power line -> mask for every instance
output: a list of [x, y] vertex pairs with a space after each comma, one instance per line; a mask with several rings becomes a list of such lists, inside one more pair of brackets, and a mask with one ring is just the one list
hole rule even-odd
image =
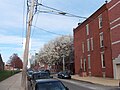
[[[86, 19], [86, 17], [83, 17], [75, 15], [68, 13], [62, 11], [48, 6], [41, 4], [42, 2], [42, 0], [41, 1], [39, 4], [38, 1], [35, 5], [36, 9], [35, 7], [35, 11], [33, 17], [35, 15], [37, 11], [39, 12], [52, 14], [65, 16], [72, 17], [74, 17]], [[58, 34], [44, 29], [37, 27], [36, 26], [38, 15], [40, 13], [38, 13], [35, 21], [35, 25], [33, 26], [34, 28], [32, 32], [32, 36], [31, 34], [32, 37], [35, 29], [35, 27], [40, 29], [41, 30], [46, 31], [46, 32], [58, 35], [62, 35], [63, 34]], [[39, 11], [37, 8], [38, 4], [39, 5], [46, 8], [51, 9], [53, 10], [51, 11], [41, 11], [39, 7]], [[28, 8], [29, 9], [29, 4], [27, 4]], [[27, 11], [29, 12], [29, 10]]]
[[[36, 26], [37, 21], [38, 19], [38, 15], [40, 14], [37, 14], [35, 22], [34, 26], [35, 25]], [[34, 27], [31, 34], [31, 39], [32, 37], [34, 33], [34, 31], [35, 29], [36, 28]], [[42, 0], [39, 2], [42, 3]], [[36, 5], [36, 9], [37, 11], [37, 7]], [[40, 6], [39, 9], [40, 11]], [[38, 1], [37, 2], [38, 4]], [[35, 11], [35, 13], [36, 13], [36, 12]]]
[[40, 30], [50, 33], [56, 35], [62, 36], [64, 35], [53, 32], [46, 30], [36, 26], [32, 25], [34, 27]]
[[[51, 13], [55, 14], [56, 11], [57, 14], [55, 15], [60, 15], [72, 17], [80, 18], [87, 19], [87, 17], [84, 17], [72, 14], [65, 12], [62, 11], [48, 6], [44, 5], [40, 3], [41, 4], [37, 4], [40, 5], [46, 8], [53, 10], [54, 11], [48, 12], [49, 13], [53, 14]], [[44, 11], [43, 13], [48, 13], [46, 12], [48, 11]], [[39, 10], [39, 12], [40, 12], [40, 11]]]

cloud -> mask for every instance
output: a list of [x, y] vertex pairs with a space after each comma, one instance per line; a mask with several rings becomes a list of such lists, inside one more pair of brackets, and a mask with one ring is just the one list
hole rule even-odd
[[[0, 35], [0, 44], [6, 45], [4, 44], [8, 45], [7, 48], [8, 48], [12, 47], [10, 48], [15, 47], [13, 48], [18, 50], [20, 51], [22, 51], [18, 49], [22, 49], [22, 43], [22, 38], [18, 36], [12, 36]], [[41, 47], [46, 43], [44, 42], [48, 42], [46, 40], [42, 40], [33, 38], [31, 41], [31, 44], [32, 48], [33, 48], [37, 49]], [[15, 48], [16, 47], [21, 47], [21, 48]], [[4, 50], [6, 48], [5, 46]], [[10, 46], [11, 45], [13, 46]]]
[[0, 35], [0, 44], [17, 44], [17, 45], [23, 42], [21, 42], [22, 40], [22, 38], [17, 36], [10, 36], [4, 35]]
[[[12, 28], [21, 27], [23, 22], [23, 2], [24, 0], [19, 1], [19, 2], [14, 1], [14, 0], [10, 1], [9, 0], [5, 0], [1, 2], [0, 3], [0, 13], [1, 11], [0, 18], [0, 27], [7, 27]], [[15, 2], [13, 4], [13, 1]]]

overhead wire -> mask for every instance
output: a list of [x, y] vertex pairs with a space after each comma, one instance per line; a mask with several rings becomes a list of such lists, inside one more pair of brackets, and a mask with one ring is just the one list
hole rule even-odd
[[[35, 22], [36, 23], [33, 25], [37, 26], [36, 25], [38, 19], [38, 15], [40, 14], [37, 14]], [[31, 39], [33, 35], [35, 30], [35, 27], [32, 29], [31, 37]], [[35, 15], [36, 13], [38, 11], [35, 11]], [[42, 3], [42, 0], [39, 2]], [[37, 10], [37, 7], [34, 9]], [[40, 11], [40, 6], [39, 9]], [[37, 1], [37, 3], [38, 3], [38, 2]]]
[[[37, 7], [39, 5], [49, 9], [52, 9], [52, 11], [40, 11], [40, 7], [39, 6], [39, 10], [34, 10], [36, 11], [44, 13], [46, 13], [58, 15], [62, 15], [70, 17], [74, 17], [86, 19], [86, 17], [83, 17], [75, 15], [68, 13], [62, 11], [48, 6], [42, 4], [42, 0], [41, 1], [40, 3], [37, 3]], [[46, 32], [49, 33], [56, 35], [62, 36], [64, 35], [60, 34], [46, 30], [42, 28], [36, 26], [37, 21], [38, 17], [38, 13], [39, 14], [38, 12], [35, 22], [35, 24], [30, 26], [34, 27], [33, 28], [31, 36], [32, 37], [34, 33], [36, 27], [38, 29]], [[28, 3], [27, 5], [28, 9], [29, 9]], [[33, 16], [37, 13], [35, 12]], [[29, 13], [29, 10], [28, 11]], [[27, 16], [28, 16], [28, 15], [27, 14]], [[26, 23], [27, 23], [27, 22], [26, 21]]]
[[72, 14], [59, 10], [48, 6], [44, 5], [40, 3], [38, 5], [42, 6], [46, 8], [48, 8], [53, 10], [55, 10], [51, 12], [57, 11], [58, 14], [66, 16], [79, 18], [87, 19], [87, 17], [84, 17]]
[[49, 33], [60, 36], [63, 36], [63, 34], [59, 34], [54, 32], [49, 31], [39, 27], [32, 25], [32, 27], [34, 27], [38, 29], [46, 32]]

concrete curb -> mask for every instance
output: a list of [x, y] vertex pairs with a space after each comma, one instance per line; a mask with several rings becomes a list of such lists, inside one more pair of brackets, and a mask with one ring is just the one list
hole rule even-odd
[[97, 84], [107, 86], [115, 86], [116, 87], [117, 86], [118, 88], [119, 84], [119, 80], [110, 79], [108, 78], [94, 77], [81, 77], [77, 75], [73, 75], [72, 78], [72, 79], [84, 82], [87, 82], [93, 84]]

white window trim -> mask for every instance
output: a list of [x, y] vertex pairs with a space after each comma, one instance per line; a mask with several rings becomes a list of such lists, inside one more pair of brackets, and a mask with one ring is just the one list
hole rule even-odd
[[[104, 64], [103, 66], [103, 61], [105, 62], [105, 60], [103, 60], [103, 56], [104, 55], [105, 57], [104, 52], [101, 52], [101, 58], [102, 68], [105, 68]], [[105, 58], [104, 57], [104, 59], [105, 59]]]
[[86, 71], [86, 58], [84, 58], [84, 71]]
[[100, 46], [101, 48], [104, 47], [104, 42], [103, 45], [102, 44], [102, 39], [104, 41], [104, 36], [102, 31], [99, 35], [100, 35]]
[[93, 36], [91, 39], [91, 50], [94, 50], [93, 41]]
[[120, 17], [110, 22], [110, 24], [112, 24], [120, 20]]
[[120, 1], [118, 1], [118, 2], [111, 6], [108, 10], [111, 10], [112, 9], [120, 3]]
[[90, 39], [87, 39], [87, 50], [90, 51]]
[[91, 69], [91, 58], [89, 53], [88, 58], [88, 69]]
[[82, 64], [83, 62], [82, 61], [82, 57], [80, 60], [80, 64], [81, 70], [83, 68]]
[[84, 54], [85, 51], [84, 42], [82, 42], [82, 51]]
[[98, 17], [99, 23], [99, 29], [103, 28], [102, 27], [101, 22], [102, 24], [102, 15], [101, 13]]
[[120, 26], [120, 24], [118, 24], [110, 28], [111, 30]]
[[86, 34], [89, 35], [89, 24], [87, 24], [86, 27]]
[[117, 41], [113, 42], [112, 41], [112, 45], [120, 43], [120, 40]]

